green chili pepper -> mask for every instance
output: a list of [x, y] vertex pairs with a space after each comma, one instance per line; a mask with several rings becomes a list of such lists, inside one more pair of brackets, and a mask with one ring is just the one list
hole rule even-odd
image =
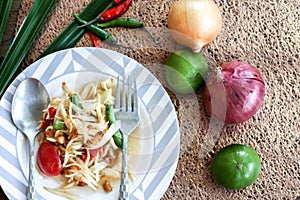
[[53, 128], [57, 130], [66, 130], [67, 128], [63, 120], [56, 118], [54, 121]]
[[70, 97], [70, 101], [74, 104], [80, 108], [83, 108], [81, 102], [80, 104], [80, 99], [78, 95], [76, 94], [72, 94]]
[[[116, 121], [115, 118], [115, 117], [112, 105], [110, 104], [108, 105], [106, 105], [106, 113], [107, 119], [109, 123], [109, 125], [110, 125]], [[122, 134], [119, 129], [113, 136], [114, 141], [119, 148], [122, 149], [123, 145], [123, 138]]]
[[115, 41], [112, 35], [104, 30], [96, 26], [97, 25], [90, 24], [86, 21], [80, 18], [75, 14], [73, 14], [73, 15], [77, 22], [83, 25], [84, 25], [85, 28], [93, 33], [97, 36], [102, 40], [104, 40], [108, 42], [109, 43], [115, 43]]
[[102, 23], [97, 24], [96, 26], [102, 28], [118, 27], [131, 28], [140, 28], [144, 27], [144, 24], [138, 20], [131, 18], [118, 18], [116, 19]]

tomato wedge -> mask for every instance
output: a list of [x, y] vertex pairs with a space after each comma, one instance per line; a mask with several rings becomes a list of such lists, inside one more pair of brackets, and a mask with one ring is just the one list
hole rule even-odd
[[62, 165], [61, 160], [58, 153], [56, 149], [53, 145], [48, 142], [43, 142], [40, 146], [37, 153], [37, 164], [42, 173], [47, 176], [55, 176], [59, 174], [60, 173], [62, 169]]

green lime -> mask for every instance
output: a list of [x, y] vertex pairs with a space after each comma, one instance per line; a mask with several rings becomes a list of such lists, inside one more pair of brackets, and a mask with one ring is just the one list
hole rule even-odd
[[252, 148], [248, 146], [240, 144], [232, 144], [220, 150], [216, 155], [213, 160], [212, 165], [212, 174], [217, 183], [229, 189], [241, 189], [246, 187], [250, 185], [258, 178], [260, 171], [261, 166], [261, 162], [259, 157], [256, 151]]
[[195, 53], [187, 49], [183, 49], [170, 54], [170, 55], [166, 60], [166, 68], [165, 75], [166, 81], [168, 85], [174, 92], [184, 94], [192, 93], [203, 85], [208, 72], [208, 65], [205, 57], [199, 53]]

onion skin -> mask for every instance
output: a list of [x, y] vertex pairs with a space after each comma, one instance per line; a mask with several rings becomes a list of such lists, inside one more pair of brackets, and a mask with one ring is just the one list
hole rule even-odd
[[227, 124], [232, 124], [244, 122], [253, 116], [257, 112], [261, 105], [263, 100], [265, 90], [264, 85], [264, 81], [259, 70], [247, 63], [234, 61], [236, 62], [228, 62], [221, 65], [219, 74], [210, 73], [207, 79], [206, 85], [204, 89], [204, 105], [206, 110], [210, 115]]
[[221, 13], [218, 7], [213, 0], [180, 0], [172, 5], [168, 14], [168, 26], [171, 35], [176, 42], [190, 48], [195, 52], [200, 52], [203, 46], [213, 41], [221, 31], [222, 25], [222, 18]]

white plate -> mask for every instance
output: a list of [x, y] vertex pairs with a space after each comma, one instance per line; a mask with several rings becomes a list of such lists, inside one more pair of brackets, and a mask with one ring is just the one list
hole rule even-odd
[[[45, 57], [32, 64], [17, 77], [9, 87], [3, 96], [0, 103], [0, 183], [7, 196], [11, 199], [16, 199], [20, 200], [25, 199], [27, 185], [28, 167], [28, 145], [26, 139], [23, 135], [14, 125], [11, 118], [11, 103], [12, 97], [16, 88], [23, 79], [30, 77], [38, 78], [45, 86], [51, 96], [62, 96], [61, 84], [64, 80], [72, 88], [78, 89], [88, 82], [92, 81], [96, 81], [100, 78], [109, 76], [118, 77], [116, 76], [125, 77], [135, 72], [138, 89], [138, 93], [140, 105], [140, 125], [133, 136], [138, 142], [134, 143], [137, 148], [132, 148], [130, 164], [131, 170], [135, 177], [133, 182], [130, 186], [130, 200], [155, 200], [160, 199], [169, 186], [175, 171], [178, 162], [180, 141], [178, 121], [173, 105], [168, 95], [160, 83], [150, 72], [137, 62], [126, 56], [113, 51], [97, 48], [76, 48], [60, 51]], [[38, 199], [63, 199], [44, 190], [44, 186], [52, 188], [60, 186], [61, 183], [52, 178], [46, 178], [36, 171], [36, 187], [38, 195]], [[106, 194], [100, 190], [95, 192], [83, 187], [74, 190], [81, 198], [98, 199], [117, 199], [118, 193], [118, 183], [115, 183], [113, 192]]]

